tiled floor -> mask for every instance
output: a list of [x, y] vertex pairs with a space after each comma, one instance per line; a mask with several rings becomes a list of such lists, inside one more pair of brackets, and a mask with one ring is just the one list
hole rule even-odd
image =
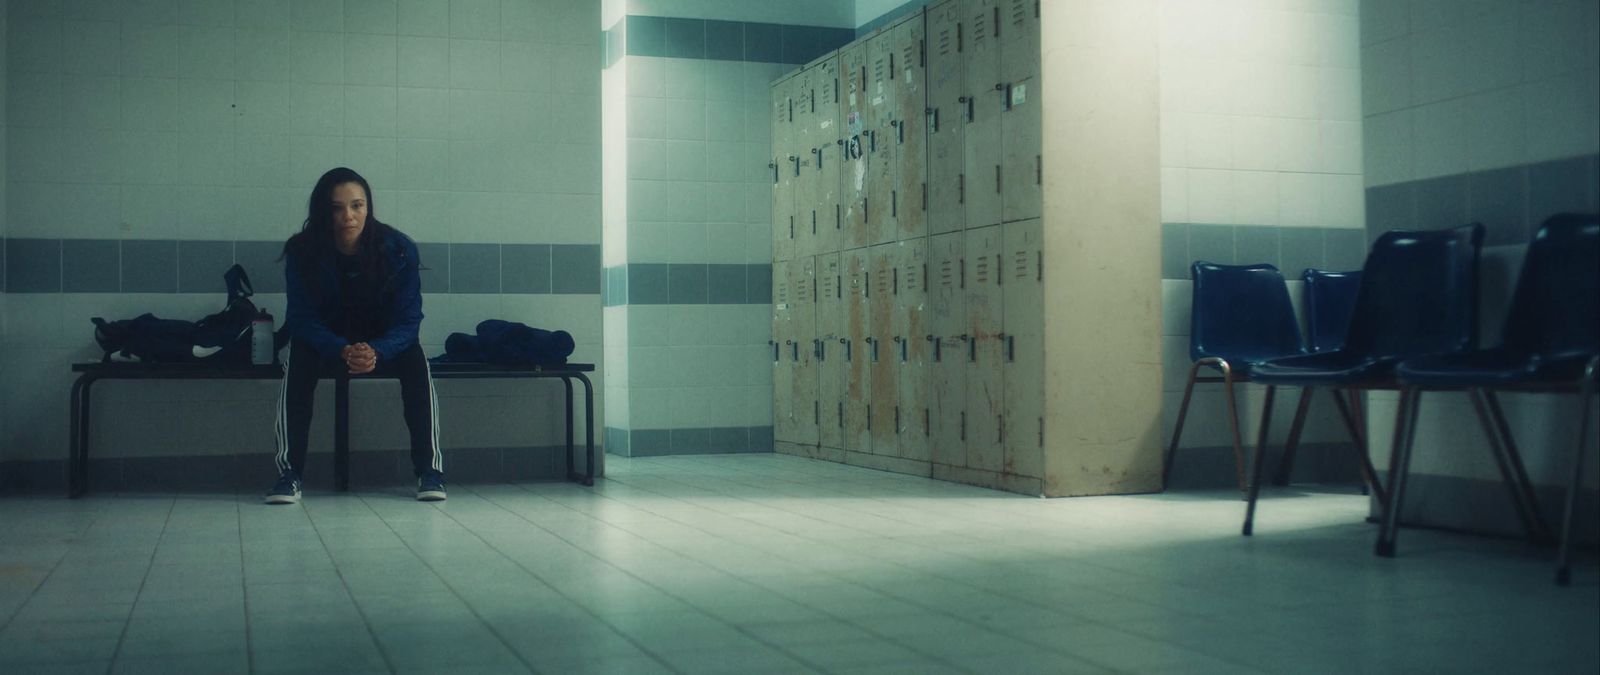
[[400, 490], [349, 495], [311, 493], [301, 507], [263, 507], [255, 495], [109, 495], [80, 499], [0, 499], [0, 670], [9, 673], [806, 673], [1136, 673], [1595, 672], [1600, 666], [1600, 599], [1592, 556], [1585, 560], [1571, 589], [1550, 584], [1549, 553], [1516, 543], [1422, 531], [1405, 531], [1400, 560], [1374, 559], [1362, 497], [1280, 491], [1264, 501], [1255, 539], [1236, 535], [1242, 504], [1227, 493], [1041, 500], [780, 455], [610, 459], [610, 477], [591, 490], [563, 484], [453, 486], [445, 504], [420, 504]]

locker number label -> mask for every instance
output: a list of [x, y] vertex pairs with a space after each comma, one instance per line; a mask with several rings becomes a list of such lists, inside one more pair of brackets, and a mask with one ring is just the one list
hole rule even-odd
[[1025, 104], [1027, 97], [1027, 90], [1026, 85], [1018, 84], [1013, 87], [1012, 92], [1012, 100], [1011, 102], [1013, 106]]

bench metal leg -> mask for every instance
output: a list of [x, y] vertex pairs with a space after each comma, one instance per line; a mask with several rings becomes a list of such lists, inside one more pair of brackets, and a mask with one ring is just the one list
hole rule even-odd
[[335, 447], [334, 468], [336, 489], [341, 492], [348, 492], [349, 446], [349, 378], [345, 376], [335, 377]]
[[570, 377], [561, 377], [565, 391], [565, 458], [566, 476], [568, 481], [577, 480], [577, 474], [574, 469], [574, 391]]
[[69, 454], [68, 481], [68, 498], [77, 498], [86, 492], [85, 468], [87, 455], [87, 420], [86, 395], [90, 376], [82, 375], [74, 383], [70, 393]]
[[584, 486], [593, 486], [596, 468], [596, 459], [594, 449], [594, 400], [592, 384], [588, 377], [579, 372], [576, 376], [583, 384], [585, 400], [585, 416], [586, 459], [587, 463], [584, 482]]

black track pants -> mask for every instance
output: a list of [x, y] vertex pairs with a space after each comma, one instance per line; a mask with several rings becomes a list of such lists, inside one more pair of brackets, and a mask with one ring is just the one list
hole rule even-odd
[[[288, 468], [304, 474], [314, 396], [319, 376], [345, 372], [347, 368], [342, 359], [323, 359], [310, 345], [291, 340], [289, 355], [284, 364], [285, 375], [282, 382], [276, 420], [277, 444], [276, 464], [280, 472]], [[414, 345], [391, 359], [378, 361], [375, 375], [396, 378], [400, 381], [404, 420], [409, 430], [412, 462], [417, 476], [428, 470], [443, 471], [437, 422], [437, 404], [428, 363], [420, 345]]]

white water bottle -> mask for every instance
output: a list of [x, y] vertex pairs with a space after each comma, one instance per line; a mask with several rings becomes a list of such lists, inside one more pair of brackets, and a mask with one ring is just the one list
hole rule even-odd
[[273, 362], [275, 353], [274, 344], [274, 319], [263, 307], [252, 321], [251, 342], [251, 363], [257, 365], [267, 365]]

